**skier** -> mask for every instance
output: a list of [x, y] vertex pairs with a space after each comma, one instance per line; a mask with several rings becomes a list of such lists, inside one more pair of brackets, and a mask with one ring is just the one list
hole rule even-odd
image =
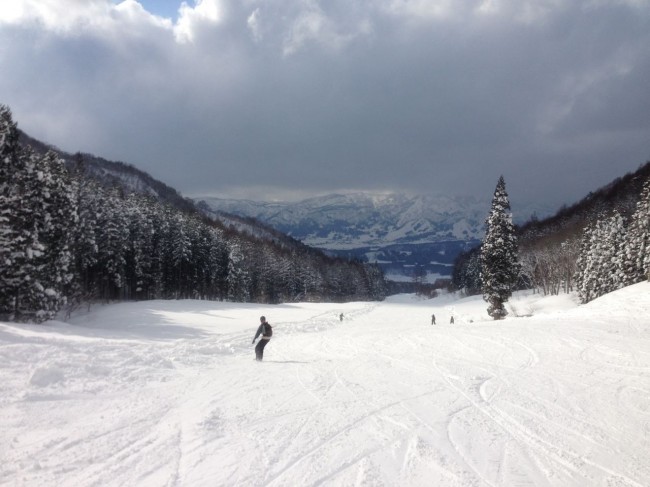
[[454, 319], [453, 314], [450, 319], [450, 324], [454, 324]]
[[258, 328], [252, 343], [256, 343], [255, 342], [259, 335], [263, 335], [256, 347], [255, 346], [256, 358], [257, 361], [263, 361], [263, 351], [265, 347], [271, 338], [272, 334], [272, 329], [271, 325], [267, 322], [265, 317], [261, 315], [260, 320], [260, 325]]
[[436, 321], [435, 314], [432, 314], [431, 317], [431, 324], [434, 325], [436, 324]]
[[339, 317], [341, 322], [343, 321], [343, 318], [344, 316], [342, 312]]

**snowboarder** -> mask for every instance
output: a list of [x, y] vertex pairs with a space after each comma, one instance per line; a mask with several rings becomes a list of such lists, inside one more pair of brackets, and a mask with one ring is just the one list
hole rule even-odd
[[261, 315], [260, 320], [260, 325], [258, 328], [252, 343], [256, 343], [255, 342], [258, 336], [262, 335], [262, 337], [258, 343], [255, 348], [256, 358], [257, 361], [263, 361], [263, 351], [265, 347], [271, 338], [272, 334], [272, 329], [271, 325], [267, 322], [265, 317]]
[[434, 325], [436, 324], [436, 321], [435, 314], [432, 314], [431, 317], [431, 324]]

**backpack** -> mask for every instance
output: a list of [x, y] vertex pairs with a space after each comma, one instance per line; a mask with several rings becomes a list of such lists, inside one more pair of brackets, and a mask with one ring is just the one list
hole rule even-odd
[[269, 323], [265, 323], [264, 326], [262, 335], [265, 337], [272, 337], [273, 332], [272, 327]]

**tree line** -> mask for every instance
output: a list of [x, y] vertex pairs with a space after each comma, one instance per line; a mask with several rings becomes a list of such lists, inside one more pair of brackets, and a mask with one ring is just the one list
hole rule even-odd
[[224, 226], [194, 211], [183, 211], [142, 194], [128, 193], [121, 187], [106, 187], [89, 175], [82, 155], [76, 155], [73, 166], [68, 168], [53, 150], [41, 155], [19, 143], [19, 132], [8, 107], [0, 105], [0, 320], [40, 322], [51, 318], [64, 307], [69, 310], [80, 304], [100, 300], [180, 299], [184, 298], [272, 303], [301, 300], [308, 301], [376, 300], [385, 298], [386, 288], [383, 274], [377, 266], [333, 258], [296, 242], [291, 245], [258, 238]]
[[[495, 239], [494, 232], [500, 226], [493, 221], [497, 191], [491, 212], [486, 222], [487, 232], [482, 245], [461, 254], [456, 259], [452, 276], [452, 287], [468, 294], [492, 295], [490, 275], [484, 266], [496, 249], [498, 256], [511, 251], [511, 237], [517, 238], [515, 256], [501, 261], [499, 273], [510, 273], [510, 279], [503, 279], [503, 296], [509, 296], [505, 288], [518, 289], [535, 289], [548, 295], [576, 291], [583, 303], [620, 288], [650, 278], [650, 162], [636, 172], [619, 179], [570, 208], [564, 207], [554, 216], [542, 222], [534, 219], [520, 228], [508, 232], [498, 231]], [[507, 216], [509, 203], [496, 213]]]

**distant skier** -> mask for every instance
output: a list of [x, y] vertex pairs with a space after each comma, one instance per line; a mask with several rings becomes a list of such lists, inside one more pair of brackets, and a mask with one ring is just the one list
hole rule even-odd
[[450, 324], [454, 324], [454, 319], [453, 314], [450, 319]]
[[265, 317], [261, 315], [260, 320], [261, 324], [258, 328], [252, 343], [254, 343], [258, 336], [262, 335], [262, 337], [258, 343], [255, 348], [256, 358], [257, 361], [263, 361], [263, 351], [265, 347], [270, 340], [272, 336], [273, 331], [271, 325], [267, 322]]
[[343, 318], [344, 316], [342, 312], [339, 316], [341, 323], [343, 320]]
[[431, 323], [432, 325], [436, 325], [436, 321], [435, 314], [432, 314], [431, 317]]

